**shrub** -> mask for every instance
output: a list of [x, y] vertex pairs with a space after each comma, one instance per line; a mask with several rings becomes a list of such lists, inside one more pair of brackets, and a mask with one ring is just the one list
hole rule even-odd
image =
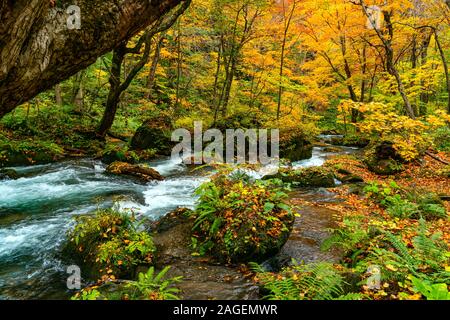
[[376, 102], [364, 103], [354, 102], [349, 100], [341, 102], [340, 109], [347, 110], [346, 113], [353, 109], [358, 110], [363, 117], [363, 120], [357, 124], [357, 128], [360, 130], [361, 134], [370, 139], [373, 144], [382, 141], [391, 141], [394, 148], [405, 162], [413, 161], [423, 154], [433, 143], [431, 135], [439, 129], [444, 131], [450, 118], [444, 111], [439, 110], [429, 116], [412, 119], [404, 115], [399, 115], [396, 111], [394, 106]]
[[450, 300], [450, 293], [446, 283], [433, 284], [428, 281], [419, 279], [412, 276], [412, 281], [415, 290], [416, 290], [424, 296], [425, 296], [427, 300]]
[[287, 196], [280, 180], [257, 181], [253, 182], [249, 178], [243, 179], [218, 173], [211, 181], [200, 186], [195, 193], [200, 197], [194, 213], [196, 219], [194, 227], [193, 247], [197, 249], [201, 255], [209, 253], [222, 261], [248, 261], [253, 260], [258, 261], [277, 253], [287, 240], [289, 236], [294, 220], [294, 216], [290, 206], [284, 202]]
[[418, 219], [423, 218], [426, 220], [430, 220], [443, 218], [447, 218], [447, 212], [441, 201], [437, 195], [432, 193], [419, 191], [415, 190], [410, 192], [401, 189], [395, 182], [391, 182], [389, 185], [372, 182], [367, 185], [364, 190], [368, 197], [373, 199], [384, 207], [391, 216], [398, 218], [407, 219], [405, 218]]
[[107, 210], [99, 210], [91, 215], [82, 216], [76, 217], [76, 224], [73, 230], [69, 232], [69, 240], [64, 249], [64, 252], [69, 254], [83, 265], [87, 266], [90, 270], [89, 275], [94, 276], [100, 276], [112, 278], [129, 276], [134, 272], [134, 268], [139, 265], [149, 265], [153, 263], [155, 248], [151, 236], [145, 232], [137, 232], [135, 225], [135, 217], [126, 213], [118, 212], [112, 209]]
[[418, 204], [412, 203], [407, 200], [402, 199], [400, 195], [396, 194], [398, 195], [386, 197], [383, 204], [387, 207], [387, 211], [392, 217], [404, 219], [409, 218], [416, 216], [420, 213]]
[[434, 145], [438, 150], [446, 152], [450, 152], [450, 128], [447, 126], [438, 129], [434, 131], [433, 135], [432, 133], [433, 141]]

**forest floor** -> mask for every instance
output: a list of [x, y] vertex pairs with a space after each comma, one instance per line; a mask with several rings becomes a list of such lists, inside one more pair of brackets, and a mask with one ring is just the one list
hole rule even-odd
[[[360, 262], [368, 259], [375, 251], [386, 247], [386, 239], [382, 237], [372, 237], [368, 236], [372, 227], [392, 235], [403, 241], [408, 250], [417, 251], [415, 240], [420, 233], [420, 218], [413, 218], [397, 217], [393, 216], [388, 207], [375, 200], [367, 191], [354, 185], [343, 185], [328, 190], [336, 194], [338, 201], [309, 201], [305, 198], [296, 199], [296, 204], [305, 207], [316, 207], [334, 211], [333, 219], [337, 224], [338, 233], [345, 234], [348, 238], [361, 236], [360, 240], [354, 240], [353, 247], [348, 250], [344, 258], [335, 267], [342, 270], [354, 270]], [[427, 194], [433, 194], [438, 195], [443, 199], [442, 204], [446, 208], [447, 216], [450, 211], [450, 203], [448, 199], [450, 192], [450, 179], [447, 166], [427, 156], [420, 162], [407, 164], [403, 172], [394, 176], [380, 176], [370, 172], [361, 160], [353, 156], [344, 155], [335, 157], [327, 161], [326, 166], [343, 169], [363, 178], [366, 183], [390, 189], [398, 188], [398, 194], [413, 195], [417, 198]], [[413, 287], [410, 282], [397, 282], [387, 278], [382, 285], [382, 289], [377, 291], [369, 290], [367, 286], [362, 286], [361, 293], [372, 299], [421, 299], [422, 297]], [[433, 218], [426, 221], [426, 235], [438, 239], [450, 247], [450, 225], [447, 218]], [[390, 257], [384, 255], [381, 259], [383, 270], [396, 274], [400, 272], [407, 273], [407, 270], [399, 270], [403, 266], [393, 265]], [[450, 161], [450, 153], [441, 152], [437, 155], [442, 159]], [[450, 268], [448, 262], [443, 267], [447, 272]], [[395, 183], [397, 187], [391, 188]]]

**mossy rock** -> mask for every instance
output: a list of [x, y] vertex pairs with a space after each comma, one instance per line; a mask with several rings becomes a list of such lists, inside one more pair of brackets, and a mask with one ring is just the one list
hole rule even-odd
[[9, 149], [5, 149], [7, 150], [0, 151], [0, 167], [6, 167], [25, 166], [52, 163], [62, 159], [62, 155], [53, 154], [50, 152], [42, 150], [22, 151], [16, 151]]
[[370, 171], [379, 175], [386, 175], [384, 176], [394, 175], [400, 173], [404, 171], [403, 163], [405, 162], [395, 149], [392, 142], [388, 141], [383, 141], [373, 146], [367, 151], [366, 156], [365, 162], [367, 166]]
[[143, 165], [129, 164], [130, 163], [116, 161], [111, 164], [106, 168], [106, 172], [116, 175], [121, 175], [133, 177], [138, 179], [144, 182], [157, 181], [161, 181], [165, 178], [154, 169]]
[[364, 179], [360, 176], [349, 171], [341, 168], [340, 168], [336, 171], [338, 174], [338, 180], [342, 182], [344, 184], [352, 184], [363, 183], [364, 181]]
[[[193, 246], [200, 255], [208, 255], [223, 263], [262, 262], [278, 253], [287, 241], [292, 230], [295, 218], [290, 205], [284, 202], [288, 197], [279, 181], [263, 181], [259, 180], [255, 182], [234, 179], [225, 175], [218, 175], [209, 183], [203, 185], [199, 190], [200, 199], [194, 213], [195, 221], [193, 231]], [[211, 199], [212, 194], [215, 199]]]
[[20, 178], [19, 174], [13, 169], [0, 169], [0, 180], [7, 179], [15, 180]]
[[[286, 229], [280, 233], [277, 237], [272, 236], [266, 233], [263, 229], [255, 231], [253, 229], [257, 222], [255, 219], [249, 219], [241, 225], [237, 232], [236, 237], [228, 245], [220, 241], [214, 248], [212, 255], [218, 260], [224, 262], [228, 262], [228, 261], [236, 263], [247, 262], [261, 262], [279, 253], [281, 249], [287, 241], [291, 233], [294, 221], [294, 216], [290, 214], [282, 218], [280, 222]], [[257, 232], [259, 239], [259, 243], [257, 244], [249, 240], [249, 237]], [[230, 251], [230, 246], [234, 249]]]
[[164, 155], [170, 155], [172, 148], [174, 144], [171, 140], [172, 127], [171, 124], [170, 119], [163, 117], [160, 119], [150, 119], [144, 122], [137, 130], [131, 141], [131, 148], [137, 150], [141, 150], [152, 149], [156, 150], [159, 154]]
[[352, 147], [363, 148], [369, 145], [370, 141], [364, 138], [358, 136], [352, 135], [348, 135], [350, 136], [338, 137], [332, 137], [330, 141], [331, 144], [337, 146], [343, 146]]
[[311, 168], [306, 168], [294, 170], [286, 169], [282, 169], [275, 175], [267, 176], [263, 178], [264, 180], [273, 179], [279, 179], [286, 183], [290, 183], [297, 187], [326, 188], [335, 187], [335, 176], [332, 170], [327, 168], [319, 167], [309, 167]]
[[400, 173], [405, 170], [402, 164], [396, 160], [392, 159], [384, 159], [380, 160], [374, 159], [366, 159], [366, 163], [370, 171], [379, 175], [386, 175], [384, 176], [394, 175]]
[[287, 159], [291, 161], [298, 161], [311, 158], [313, 150], [313, 144], [307, 139], [303, 135], [298, 135], [285, 142], [281, 141], [280, 144], [280, 157]]
[[150, 235], [146, 231], [137, 231], [134, 216], [110, 209], [108, 210], [99, 210], [91, 214], [76, 217], [76, 226], [68, 233], [68, 239], [63, 246], [61, 253], [63, 260], [69, 261], [81, 267], [82, 275], [90, 279], [95, 280], [106, 277], [111, 277], [125, 279], [129, 279], [134, 276], [138, 267], [144, 265], [153, 265], [156, 248]]

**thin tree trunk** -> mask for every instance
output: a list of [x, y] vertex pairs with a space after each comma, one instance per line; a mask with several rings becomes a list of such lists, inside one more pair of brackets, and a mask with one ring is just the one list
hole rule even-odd
[[[430, 34], [426, 34], [424, 40], [422, 41], [422, 45], [420, 50], [421, 64], [424, 65], [426, 64], [428, 56], [428, 49], [431, 41], [432, 33], [428, 33]], [[429, 101], [429, 96], [428, 92], [422, 92], [420, 95], [420, 101], [426, 105]], [[423, 81], [422, 84], [423, 86]]]
[[280, 62], [279, 77], [278, 99], [277, 108], [277, 119], [278, 121], [280, 117], [282, 98], [283, 87], [282, 84], [284, 67], [285, 51], [287, 36], [291, 22], [294, 11], [296, 6], [296, 2], [294, 1], [293, 5], [291, 10], [287, 21], [286, 22], [285, 11], [285, 1], [283, 0], [283, 12], [284, 26], [284, 30], [282, 42]]
[[72, 91], [72, 95], [71, 102], [75, 107], [76, 112], [81, 113], [83, 109], [84, 101], [84, 97], [83, 80], [85, 76], [86, 72], [86, 70], [82, 70], [75, 76], [74, 85]]
[[[221, 51], [222, 46], [219, 43], [216, 65], [217, 63], [216, 70], [214, 80], [213, 93], [212, 98], [213, 96], [212, 103], [214, 106], [214, 118], [213, 127], [216, 125], [217, 121], [218, 113], [220, 104], [215, 101], [220, 97], [217, 97], [217, 93], [219, 77], [221, 66], [222, 49]], [[221, 42], [222, 44], [223, 38], [223, 33], [221, 36]]]
[[[415, 119], [416, 117], [414, 111], [412, 107], [409, 99], [406, 93], [404, 85], [399, 73], [395, 65], [394, 58], [394, 51], [392, 47], [392, 41], [394, 37], [394, 28], [392, 22], [392, 12], [383, 11], [384, 21], [388, 31], [389, 38], [385, 38], [385, 37], [379, 29], [374, 26], [374, 30], [381, 41], [385, 50], [387, 71], [396, 79], [398, 89], [404, 103], [404, 107], [407, 114], [410, 118]], [[360, 0], [361, 6], [366, 16], [369, 18], [371, 18], [364, 0]]]
[[55, 97], [56, 103], [58, 106], [62, 106], [63, 105], [62, 92], [60, 84], [56, 84], [58, 85], [55, 85]]
[[150, 99], [154, 85], [155, 81], [156, 72], [160, 57], [161, 48], [163, 43], [165, 39], [165, 34], [161, 35], [157, 43], [152, 61], [152, 62], [149, 74], [147, 81], [147, 86], [148, 90], [147, 99]]
[[436, 28], [434, 31], [435, 40], [441, 57], [446, 79], [446, 84], [448, 96], [447, 105], [447, 111], [450, 115], [450, 78], [448, 64], [440, 41], [438, 35]]
[[178, 21], [177, 32], [177, 70], [176, 91], [176, 99], [175, 106], [178, 107], [180, 103], [180, 86], [182, 67], [182, 62], [181, 41], [181, 20]]
[[110, 78], [109, 77], [110, 88], [103, 117], [97, 133], [100, 137], [104, 137], [109, 130], [112, 126], [117, 110], [121, 93], [122, 92], [120, 89], [122, 64], [124, 60], [126, 53], [126, 43], [123, 43], [113, 51], [111, 71]]
[[[106, 105], [104, 114], [97, 132], [97, 136], [104, 138], [107, 133], [110, 129], [112, 127], [120, 100], [121, 94], [128, 88], [132, 81], [149, 60], [152, 40], [155, 35], [161, 32], [165, 31], [173, 25], [181, 14], [186, 10], [190, 3], [190, 1], [185, 1], [183, 5], [177, 9], [177, 11], [167, 19], [161, 21], [143, 34], [138, 41], [136, 45], [132, 48], [127, 48], [127, 42], [122, 43], [114, 50], [111, 69], [111, 73], [109, 81], [111, 86]], [[141, 48], [145, 46], [144, 52], [137, 63], [131, 68], [123, 82], [121, 82], [121, 74], [122, 64], [127, 54], [140, 54]]]

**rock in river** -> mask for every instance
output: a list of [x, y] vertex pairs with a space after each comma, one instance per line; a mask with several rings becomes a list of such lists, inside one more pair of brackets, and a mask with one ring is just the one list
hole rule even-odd
[[114, 162], [108, 166], [106, 170], [109, 173], [117, 175], [122, 175], [135, 177], [142, 181], [147, 182], [155, 180], [160, 181], [164, 180], [164, 177], [155, 170], [149, 167], [141, 165], [130, 164], [125, 162]]

